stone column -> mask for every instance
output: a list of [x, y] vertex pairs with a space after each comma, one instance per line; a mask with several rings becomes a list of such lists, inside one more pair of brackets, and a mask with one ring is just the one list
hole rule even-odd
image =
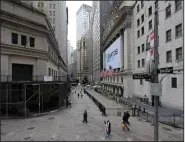
[[120, 31], [120, 41], [121, 39], [120, 44], [120, 67], [121, 69], [124, 68], [124, 31]]

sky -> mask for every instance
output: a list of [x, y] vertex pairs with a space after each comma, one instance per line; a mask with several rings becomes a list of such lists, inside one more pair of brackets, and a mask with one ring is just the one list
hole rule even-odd
[[69, 19], [68, 28], [68, 40], [70, 40], [71, 47], [72, 45], [75, 50], [76, 48], [76, 13], [82, 4], [86, 4], [90, 6], [92, 6], [92, 1], [66, 1], [68, 9], [68, 15]]

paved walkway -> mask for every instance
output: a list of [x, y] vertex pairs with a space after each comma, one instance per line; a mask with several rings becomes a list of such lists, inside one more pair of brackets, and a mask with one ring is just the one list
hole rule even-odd
[[[149, 141], [153, 140], [153, 126], [141, 119], [136, 117], [131, 117], [130, 120], [131, 124], [130, 131], [123, 131], [120, 125], [121, 117], [112, 116], [104, 117], [101, 114], [98, 108], [92, 101], [89, 97], [85, 95], [81, 98], [78, 99], [77, 95], [73, 94], [71, 98], [72, 100], [72, 108], [67, 108], [61, 111], [51, 113], [47, 115], [40, 117], [24, 119], [1, 120], [1, 140], [4, 141], [109, 141], [107, 140], [114, 141]], [[160, 140], [172, 140], [176, 141], [183, 140], [183, 132], [182, 130], [160, 125], [159, 129], [160, 133], [159, 134]], [[104, 136], [104, 120], [110, 120], [112, 123], [112, 137], [108, 138]], [[82, 115], [85, 109], [87, 110], [88, 116], [88, 124], [82, 123]], [[75, 89], [79, 92], [80, 86]]]

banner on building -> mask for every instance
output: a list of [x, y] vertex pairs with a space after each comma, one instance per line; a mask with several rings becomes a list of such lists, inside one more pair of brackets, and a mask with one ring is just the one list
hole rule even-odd
[[155, 35], [153, 34], [155, 34], [153, 30], [150, 34], [150, 35], [147, 36], [146, 43], [146, 61], [145, 70], [147, 74], [151, 74], [153, 72], [154, 66], [154, 39]]

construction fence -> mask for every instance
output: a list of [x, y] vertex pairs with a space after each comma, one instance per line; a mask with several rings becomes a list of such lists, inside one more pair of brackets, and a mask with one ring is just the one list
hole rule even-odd
[[16, 117], [24, 117], [31, 116], [34, 114], [46, 112], [55, 109], [60, 108], [64, 105], [64, 101], [69, 91], [69, 86], [67, 82], [56, 81], [46, 82], [40, 82], [35, 82], [2, 82], [0, 88], [0, 92], [1, 96], [0, 100], [1, 110], [1, 117], [3, 118]]

